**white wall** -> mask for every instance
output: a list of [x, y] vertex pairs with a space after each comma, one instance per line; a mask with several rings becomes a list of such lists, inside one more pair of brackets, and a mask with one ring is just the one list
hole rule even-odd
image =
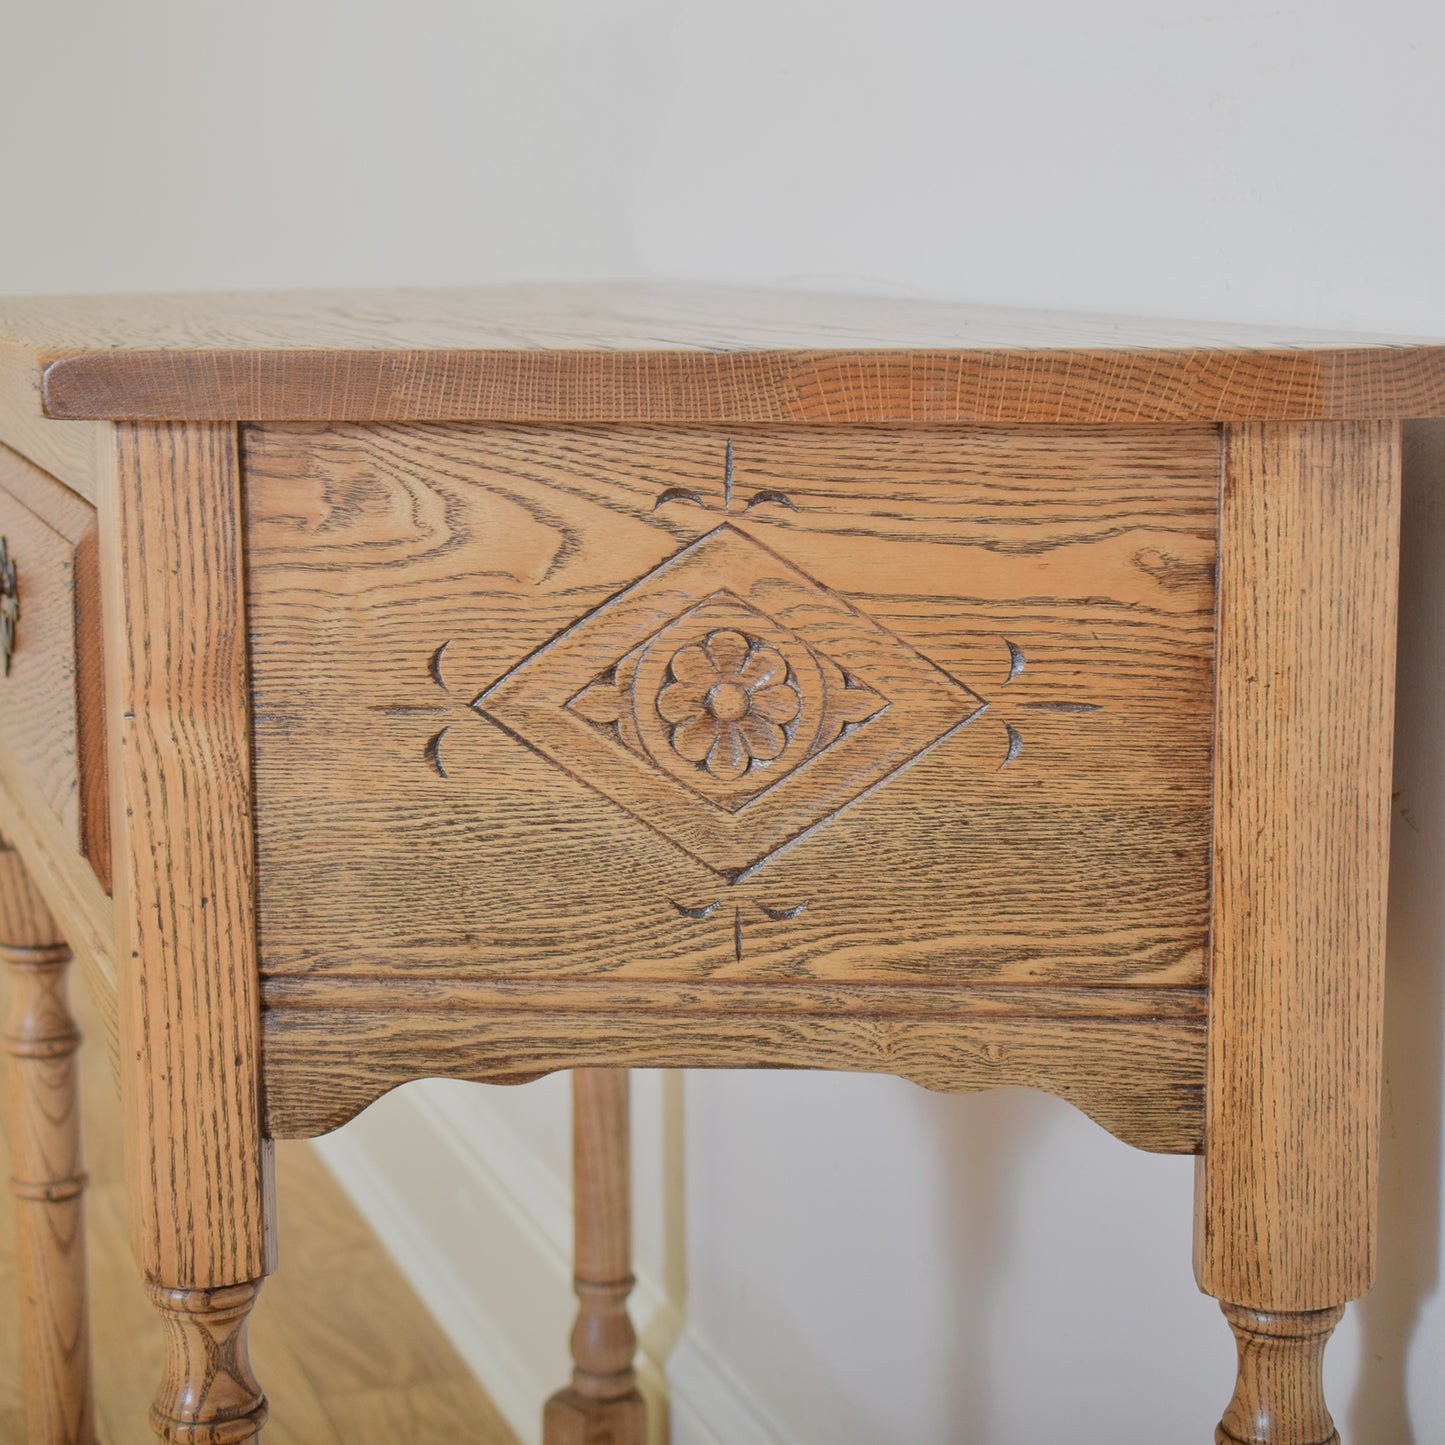
[[[1433, 0], [1209, 0], [1187, 7], [1154, 1], [736, 0], [728, 6], [685, 0], [312, 0], [0, 0], [0, 292], [659, 276], [1444, 334], [1445, 11]], [[1135, 1154], [1056, 1101], [1018, 1094], [942, 1099], [889, 1079], [697, 1073], [638, 1081], [641, 1313], [652, 1363], [667, 1359], [677, 1445], [1150, 1442], [1205, 1440], [1231, 1387], [1228, 1331], [1189, 1275], [1190, 1163]], [[1342, 1326], [1328, 1359], [1335, 1413], [1357, 1445], [1445, 1440], [1445, 1302], [1440, 1298], [1442, 970], [1445, 965], [1445, 489], [1416, 481], [1408, 501], [1381, 1286]], [[566, 1086], [554, 1079], [520, 1090], [406, 1090], [333, 1140], [328, 1155], [376, 1216], [427, 1224], [405, 1261], [519, 1422], [563, 1375]]]

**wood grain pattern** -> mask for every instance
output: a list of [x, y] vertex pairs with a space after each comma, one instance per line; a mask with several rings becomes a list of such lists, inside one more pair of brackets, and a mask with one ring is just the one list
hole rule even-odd
[[1225, 1305], [1223, 1309], [1238, 1342], [1238, 1380], [1235, 1394], [1216, 1432], [1216, 1445], [1339, 1445], [1339, 1439], [1322, 1390], [1324, 1347], [1343, 1314], [1343, 1305], [1324, 1310], [1295, 1313], [1267, 1312]]
[[[220, 1290], [228, 1311], [272, 1266], [270, 1151], [261, 1134], [259, 1036], [252, 892], [249, 698], [241, 552], [240, 480], [233, 428], [118, 427], [114, 474], [105, 488], [103, 574], [106, 597], [111, 773], [120, 786], [114, 824], [117, 913], [127, 963], [120, 998], [126, 1141], [137, 1257], [181, 1337], [188, 1333], [225, 1343], [232, 1373], [244, 1384], [244, 1346], [238, 1323], [216, 1333], [204, 1302], [192, 1310], [188, 1300]], [[173, 1440], [248, 1439], [261, 1407], [238, 1408], [235, 1391], [190, 1400], [190, 1375], [173, 1358], [155, 1405]]]
[[342, 1009], [268, 1010], [264, 1017], [267, 1131], [278, 1137], [309, 1137], [339, 1126], [382, 1093], [415, 1077], [452, 1077], [500, 1083], [520, 1082], [552, 1070], [576, 1067], [812, 1068], [896, 1074], [931, 1088], [952, 1091], [999, 1087], [1035, 1087], [1068, 1100], [1112, 1133], [1139, 1148], [1168, 1153], [1197, 1153], [1202, 1139], [1204, 1027], [1201, 1021], [1096, 1018], [1058, 1021], [1023, 1016], [962, 1020], [949, 1015], [894, 1017], [742, 1016], [619, 1012], [595, 1008], [583, 1010], [518, 1011], [488, 1015], [457, 1010], [423, 1013]]
[[[1319, 1384], [1320, 1355], [1339, 1306], [1369, 1289], [1374, 1271], [1399, 502], [1399, 431], [1396, 426], [1234, 428], [1228, 436], [1222, 508], [1215, 837], [1206, 1147], [1199, 1165], [1195, 1264], [1201, 1288], [1222, 1300], [1241, 1340], [1239, 1391], [1218, 1437], [1279, 1444], [1334, 1439]], [[1322, 1310], [1329, 1321], [1305, 1327]]]
[[[396, 1019], [412, 1070], [511, 1076], [574, 1063], [632, 1061], [632, 1024], [602, 1059], [539, 1023], [528, 1051], [460, 1064], [464, 1037], [493, 1037], [494, 1016], [458, 1010], [546, 1008], [550, 1019], [637, 1006], [670, 1059], [833, 1063], [846, 1032], [875, 1040], [854, 1055], [945, 1087], [981, 1087], [995, 1076], [950, 1049], [941, 1011], [973, 1021], [1053, 1019], [1040, 1052], [1011, 1056], [1007, 1077], [1060, 1088], [1124, 1136], [1192, 1149], [1207, 866], [1214, 531], [1219, 453], [1214, 432], [775, 430], [751, 432], [336, 427], [259, 429], [246, 436], [262, 964], [268, 1010], [321, 1009], [338, 1040], [346, 1008], [369, 1042], [376, 1011], [447, 1010], [445, 1018]], [[763, 720], [779, 737], [725, 777], [703, 774], [673, 741], [698, 720], [721, 748], [725, 719], [666, 717], [682, 673], [722, 638], [735, 645], [738, 678], [788, 693], [789, 717]], [[395, 1051], [351, 1060], [353, 1082], [308, 1105], [290, 1025], [267, 1019], [269, 1126], [283, 1134], [331, 1124], [398, 1078]], [[1175, 1018], [1145, 1074], [1163, 1092], [1151, 1103], [1130, 1083], [1111, 1107], [1094, 1062], [1065, 1063], [1069, 1018], [1099, 1024], [1103, 1038], [1140, 1038], [1125, 1020]], [[710, 673], [688, 705], [736, 683]], [[925, 1044], [946, 1055], [930, 1073]]]
[[161, 1440], [179, 1445], [235, 1445], [258, 1437], [268, 1415], [268, 1405], [250, 1366], [247, 1336], [250, 1313], [260, 1289], [259, 1281], [221, 1288], [198, 1290], [168, 1289], [149, 1282], [147, 1292], [164, 1325], [166, 1337], [166, 1368], [151, 1414], [152, 1427]]
[[[1198, 987], [1203, 981], [1217, 441], [1212, 431], [1136, 434], [900, 431], [737, 433], [727, 434], [593, 429], [277, 428], [247, 434], [262, 964], [268, 976], [757, 984], [998, 985]], [[760, 844], [798, 839], [737, 885], [706, 863], [707, 833], [730, 819], [562, 707], [635, 639], [668, 625], [693, 593], [746, 583], [754, 600], [890, 700], [904, 738], [912, 716], [932, 717], [909, 668], [957, 680], [990, 705], [979, 717], [972, 699], [916, 736], [913, 763], [886, 779], [868, 740], [887, 715], [803, 767], [736, 817], [776, 804]], [[556, 704], [496, 705], [498, 678], [530, 686], [522, 659], [559, 656], [558, 634], [606, 612], [599, 636], [538, 685]], [[675, 559], [722, 529], [750, 540], [721, 563], [683, 576]], [[406, 871], [424, 837], [427, 867]]]
[[17, 574], [20, 612], [10, 669], [0, 677], [0, 752], [7, 767], [30, 778], [78, 846], [81, 831], [77, 694], [82, 686], [92, 692], [100, 686], [98, 672], [82, 681], [78, 664], [76, 600], [77, 561], [95, 527], [94, 509], [12, 452], [0, 447], [0, 536], [4, 537]]
[[30, 349], [0, 342], [0, 442], [57, 478], [93, 504], [96, 500], [96, 457], [111, 429], [103, 422], [57, 421], [44, 416], [41, 394], [42, 374]]
[[1273, 352], [903, 352], [669, 353], [412, 351], [379, 354], [102, 352], [49, 364], [43, 394], [49, 416], [213, 420], [411, 420], [516, 422], [914, 424], [1084, 423], [1118, 425], [1445, 415], [1445, 348], [1420, 346], [1389, 351]]
[[12, 842], [0, 835], [0, 945], [15, 949], [47, 949], [63, 945], [63, 938], [43, 898], [32, 882]]
[[0, 485], [52, 530], [76, 545], [96, 526], [96, 508], [72, 490], [10, 448], [0, 445]]
[[1134, 1018], [1205, 1019], [1206, 990], [1180, 987], [1001, 985], [982, 984], [914, 986], [871, 983], [862, 991], [856, 986], [796, 983], [782, 987], [767, 981], [676, 984], [651, 980], [531, 980], [394, 977], [369, 978], [327, 974], [313, 977], [274, 976], [262, 978], [262, 1006], [271, 1009], [340, 1008], [439, 1011], [550, 1010], [569, 1007], [598, 1007], [678, 1015], [755, 1013], [885, 1017], [945, 1015], [980, 1018], [1026, 1015], [1042, 1019]]
[[16, 851], [24, 858], [27, 874], [46, 903], [81, 968], [88, 994], [94, 1001], [101, 1023], [92, 1036], [103, 1040], [113, 1082], [118, 1076], [119, 1050], [114, 954], [114, 909], [91, 868], [79, 856], [73, 841], [27, 777], [8, 774], [0, 767], [0, 819]]
[[95, 1439], [90, 1350], [83, 1192], [86, 1181], [82, 1150], [77, 1061], [80, 1034], [66, 999], [66, 972], [71, 957], [14, 851], [0, 839], [0, 955], [10, 979], [10, 1004], [3, 1045], [9, 1060], [6, 1118], [15, 1214], [16, 1275], [19, 1286], [26, 1436], [31, 1445], [92, 1445]]
[[117, 1057], [112, 908], [94, 874], [80, 862], [80, 853], [108, 831], [108, 820], [97, 829], [93, 808], [103, 803], [106, 786], [104, 753], [94, 736], [94, 700], [101, 687], [101, 660], [93, 648], [99, 637], [99, 601], [90, 588], [90, 559], [97, 546], [96, 514], [88, 504], [12, 452], [0, 446], [0, 510], [23, 529], [25, 558], [19, 559], [21, 531], [16, 531], [17, 568], [23, 576], [22, 634], [12, 676], [0, 682], [0, 803], [8, 830], [76, 956], [102, 1014], [104, 1035], [113, 1066]]
[[[199, 1289], [246, 1282], [265, 1273], [268, 1253], [259, 1125], [256, 972], [251, 916], [248, 681], [242, 593], [239, 485], [234, 433], [229, 427], [120, 427], [106, 533], [105, 580], [114, 628], [109, 630], [113, 770], [121, 780], [124, 805], [116, 807], [118, 898], [123, 899], [130, 973], [121, 999], [130, 1156], [136, 1163], [137, 1250], [147, 1271], [162, 1284]], [[198, 1217], [210, 1223], [204, 1232], [186, 1224]]]
[[344, 290], [126, 294], [0, 298], [0, 339], [6, 347], [42, 353], [99, 350], [249, 351], [548, 350], [648, 351], [913, 350], [1328, 350], [1357, 345], [1380, 349], [1434, 343], [1418, 336], [1381, 335], [1245, 324], [978, 306], [929, 300], [751, 288], [662, 281]]
[[648, 286], [502, 287], [447, 291], [13, 299], [0, 303], [0, 357], [8, 358], [7, 410], [33, 433], [33, 388], [51, 417], [222, 420], [487, 420], [543, 422], [1105, 422], [1120, 423], [1445, 415], [1445, 347], [1416, 340], [1008, 311], [913, 301], [653, 285]]
[[580, 1308], [570, 1340], [574, 1364], [571, 1386], [551, 1397], [544, 1410], [543, 1445], [645, 1445], [647, 1409], [639, 1392], [633, 1363], [638, 1340], [627, 1311], [627, 1298], [635, 1282], [632, 1273], [629, 1096], [627, 1070], [582, 1069], [573, 1073], [573, 1149], [574, 1277]]
[[1366, 1292], [1373, 1273], [1394, 662], [1399, 478], [1398, 428], [1363, 425], [1337, 428], [1248, 427], [1229, 434], [1221, 524], [1221, 573], [1208, 1147], [1202, 1163], [1196, 1267], [1202, 1289], [1233, 1304], [1280, 1312], [1329, 1308]]

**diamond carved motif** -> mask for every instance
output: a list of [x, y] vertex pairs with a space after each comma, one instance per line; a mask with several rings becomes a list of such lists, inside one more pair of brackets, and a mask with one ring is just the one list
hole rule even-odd
[[476, 710], [727, 878], [738, 878], [893, 774], [983, 710], [984, 701], [862, 612], [729, 523], [691, 544], [536, 652], [474, 700]]

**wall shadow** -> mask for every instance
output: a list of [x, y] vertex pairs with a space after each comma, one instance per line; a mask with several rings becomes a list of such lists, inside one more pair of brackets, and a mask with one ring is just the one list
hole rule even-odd
[[1406, 428], [1399, 648], [1385, 1032], [1385, 1100], [1380, 1199], [1378, 1277], [1372, 1293], [1356, 1307], [1362, 1354], [1360, 1379], [1347, 1413], [1350, 1436], [1361, 1441], [1416, 1445], [1419, 1438], [1409, 1418], [1406, 1369], [1411, 1338], [1440, 1277], [1442, 1058], [1445, 1048], [1445, 799], [1445, 477], [1445, 423], [1420, 423]]
[[991, 1351], [992, 1312], [1013, 1265], [1020, 1169], [1048, 1126], [1045, 1118], [1052, 1104], [1043, 1096], [1018, 1089], [990, 1096], [984, 1108], [978, 1095], [929, 1094], [924, 1105], [937, 1136], [938, 1185], [950, 1225], [950, 1247], [939, 1263], [949, 1274], [948, 1316], [940, 1325], [951, 1346], [950, 1373], [940, 1382], [939, 1418], [947, 1422], [949, 1440], [987, 1440], [996, 1438], [998, 1421], [995, 1405], [998, 1388]]

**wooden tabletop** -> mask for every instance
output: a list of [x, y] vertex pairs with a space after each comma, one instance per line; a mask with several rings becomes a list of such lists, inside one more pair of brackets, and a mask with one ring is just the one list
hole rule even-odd
[[464, 289], [0, 299], [0, 410], [72, 419], [622, 422], [1131, 423], [1445, 416], [1445, 341], [982, 308], [922, 301], [654, 284], [490, 287]]

